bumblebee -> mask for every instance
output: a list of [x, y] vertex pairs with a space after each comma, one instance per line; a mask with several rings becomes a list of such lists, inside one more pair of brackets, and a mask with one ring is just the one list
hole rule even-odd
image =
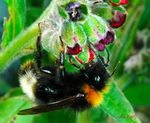
[[41, 62], [42, 56], [41, 47], [40, 36], [39, 36], [36, 44], [37, 50], [35, 53], [35, 59], [27, 62], [21, 66], [21, 70], [19, 78], [20, 84], [24, 93], [34, 102], [35, 102], [39, 105], [28, 109], [22, 110], [17, 114], [23, 115], [27, 115], [36, 114], [44, 112], [47, 112], [59, 109], [66, 107], [68, 107], [76, 111], [82, 111], [88, 108], [92, 107], [96, 107], [100, 105], [102, 103], [103, 99], [103, 93], [105, 93], [108, 86], [107, 81], [110, 76], [101, 59], [98, 55], [98, 61], [92, 61], [86, 64], [84, 68], [80, 69], [78, 73], [68, 73], [65, 69], [64, 63], [65, 59], [64, 46], [62, 40], [60, 36], [61, 47], [60, 54], [56, 64], [56, 66], [44, 69], [41, 66]]

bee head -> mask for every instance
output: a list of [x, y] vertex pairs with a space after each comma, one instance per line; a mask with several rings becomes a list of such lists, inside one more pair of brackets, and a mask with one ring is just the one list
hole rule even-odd
[[98, 62], [94, 63], [86, 68], [82, 73], [85, 75], [83, 75], [85, 80], [90, 86], [96, 90], [100, 91], [105, 87], [106, 83], [107, 80], [110, 76], [105, 67], [99, 60]]

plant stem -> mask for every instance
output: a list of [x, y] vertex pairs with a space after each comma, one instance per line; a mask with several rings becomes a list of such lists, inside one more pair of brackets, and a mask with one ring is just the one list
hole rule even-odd
[[1, 52], [0, 57], [1, 61], [0, 59], [0, 71], [4, 70], [8, 64], [17, 58], [17, 56], [15, 55], [19, 54], [21, 55], [22, 50], [30, 40], [38, 34], [38, 30], [37, 26], [32, 26], [32, 27], [28, 29], [22, 33], [13, 41], [12, 42], [6, 49]]
[[24, 55], [26, 55], [22, 52], [25, 47], [27, 47], [28, 44], [29, 46], [31, 41], [31, 45], [33, 41], [36, 41], [32, 39], [34, 38], [38, 35], [39, 31], [38, 27], [38, 23], [42, 21], [46, 18], [47, 18], [47, 17], [52, 10], [55, 3], [53, 0], [50, 4], [40, 17], [33, 24], [24, 31], [21, 32], [23, 33], [21, 33], [13, 40], [11, 42], [5, 49], [1, 50], [0, 55], [0, 72], [1, 72], [8, 67], [10, 63], [16, 59]]
[[[123, 66], [123, 64], [129, 55], [129, 53], [132, 46], [133, 48], [133, 44], [135, 41], [134, 39], [136, 35], [136, 31], [138, 27], [140, 19], [141, 19], [142, 13], [144, 8], [142, 7], [144, 6], [141, 7], [137, 9], [136, 10], [134, 13], [130, 14], [130, 17], [127, 22], [128, 22], [121, 39], [120, 42], [121, 40], [121, 46], [119, 48], [115, 47], [112, 50], [112, 54], [113, 58], [111, 62], [112, 62], [111, 68], [109, 69], [113, 70], [118, 62], [119, 59], [120, 63], [120, 64], [116, 72], [116, 75], [114, 76], [120, 76], [123, 71], [122, 72], [123, 68], [122, 70]], [[136, 22], [135, 20], [136, 17]], [[132, 27], [132, 31], [131, 29]]]

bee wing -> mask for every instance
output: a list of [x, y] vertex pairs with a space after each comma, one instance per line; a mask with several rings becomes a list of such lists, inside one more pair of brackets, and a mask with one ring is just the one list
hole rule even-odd
[[20, 115], [27, 115], [38, 114], [43, 112], [47, 112], [55, 110], [66, 107], [69, 105], [71, 105], [74, 101], [79, 99], [80, 98], [84, 97], [84, 95], [82, 94], [79, 94], [69, 97], [63, 99], [55, 102], [50, 103], [43, 105], [36, 106], [28, 109], [22, 110], [17, 114]]

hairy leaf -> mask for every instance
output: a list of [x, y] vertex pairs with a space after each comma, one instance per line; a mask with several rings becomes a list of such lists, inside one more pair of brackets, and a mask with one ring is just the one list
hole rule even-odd
[[[19, 116], [17, 114], [19, 111], [20, 110], [23, 108], [29, 107], [31, 105], [28, 100], [21, 96], [17, 97], [14, 97], [4, 100], [0, 102], [0, 123], [11, 123], [9, 122], [18, 123], [32, 123], [27, 121], [31, 120], [31, 116], [29, 119], [29, 117]], [[21, 117], [24, 117], [23, 120], [20, 120]]]
[[110, 90], [105, 96], [103, 103], [102, 103], [101, 107], [107, 114], [111, 115], [114, 119], [120, 123], [140, 123], [140, 122], [135, 115], [135, 114], [131, 105], [123, 94], [117, 87], [114, 83], [112, 83], [110, 89]]

